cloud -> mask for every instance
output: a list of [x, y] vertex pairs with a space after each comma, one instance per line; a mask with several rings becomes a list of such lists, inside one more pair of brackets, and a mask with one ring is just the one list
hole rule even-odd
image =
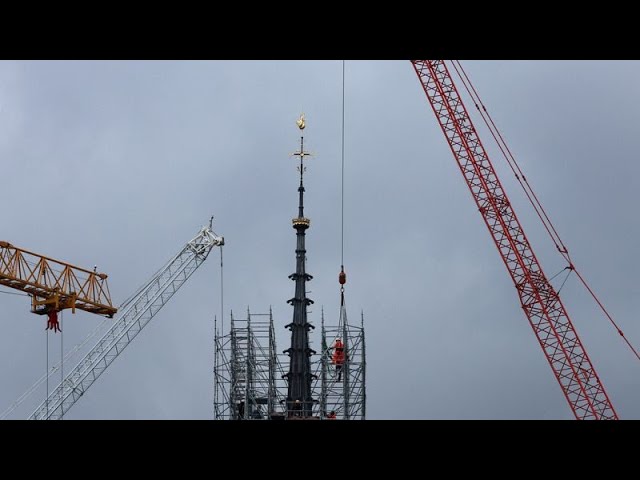
[[[307, 238], [311, 296], [316, 302], [310, 319], [318, 325], [321, 305], [337, 314], [340, 243], [341, 61], [295, 61], [117, 62], [0, 62], [0, 148], [3, 170], [2, 240], [79, 266], [97, 265], [108, 274], [114, 303], [122, 302], [215, 215], [214, 229], [225, 237], [225, 310], [265, 312], [273, 305], [279, 346], [286, 343], [293, 283], [286, 277], [295, 270], [295, 233], [290, 224], [297, 204], [295, 161], [288, 156], [298, 146], [297, 116], [306, 112], [308, 148], [315, 153], [306, 172], [306, 214], [313, 220]], [[411, 66], [407, 61], [348, 61], [346, 82], [345, 265], [350, 279], [346, 290], [350, 319], [364, 309], [367, 333], [369, 418], [573, 418], [520, 306], [512, 285], [447, 146]], [[640, 342], [640, 328], [634, 320], [638, 306], [633, 249], [640, 239], [635, 209], [640, 167], [634, 155], [640, 63], [633, 62], [557, 62], [464, 62], [475, 84], [581, 268], [632, 341]], [[221, 314], [219, 256], [217, 250], [68, 414], [69, 418], [212, 418], [213, 316]], [[566, 286], [565, 302], [604, 385], [622, 418], [640, 418], [637, 365], [616, 334], [572, 279]], [[0, 295], [3, 334], [0, 340], [0, 407], [8, 406], [45, 372], [47, 361], [43, 319], [29, 313], [28, 298]], [[494, 159], [505, 188], [549, 276], [562, 267], [504, 164]], [[64, 315], [66, 352], [103, 320], [82, 312]], [[42, 388], [13, 417], [25, 418], [45, 396]], [[60, 359], [60, 337], [49, 336], [49, 365]]]

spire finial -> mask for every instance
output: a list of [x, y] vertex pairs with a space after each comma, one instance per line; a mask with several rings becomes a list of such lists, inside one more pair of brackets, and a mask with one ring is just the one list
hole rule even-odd
[[299, 118], [296, 122], [297, 125], [300, 130], [304, 130], [306, 126], [304, 113], [302, 113]]
[[304, 173], [306, 169], [304, 163], [305, 157], [309, 157], [313, 155], [304, 150], [304, 140], [303, 131], [306, 127], [305, 113], [302, 113], [296, 123], [298, 127], [301, 132], [300, 143], [300, 150], [292, 153], [291, 155], [294, 156], [299, 157], [300, 161], [300, 165], [297, 168], [300, 174], [301, 188]]

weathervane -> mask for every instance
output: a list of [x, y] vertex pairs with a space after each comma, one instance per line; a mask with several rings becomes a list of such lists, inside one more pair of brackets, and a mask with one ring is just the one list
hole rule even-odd
[[[300, 172], [301, 178], [301, 183], [303, 174], [306, 170], [306, 166], [304, 168], [303, 161], [305, 157], [313, 156], [308, 152], [304, 151], [304, 138], [305, 137], [301, 136], [301, 145], [300, 150], [291, 154], [292, 156], [296, 156], [300, 157], [300, 165], [296, 168]], [[305, 115], [306, 114], [302, 113], [296, 123], [301, 132], [305, 129], [306, 126]]]
[[300, 130], [304, 130], [306, 125], [305, 122], [305, 116], [303, 112], [300, 116], [300, 117], [296, 122], [296, 123]]

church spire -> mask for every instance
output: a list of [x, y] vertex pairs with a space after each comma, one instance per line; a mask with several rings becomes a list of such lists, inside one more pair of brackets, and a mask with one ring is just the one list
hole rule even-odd
[[[293, 227], [296, 231], [297, 242], [296, 247], [296, 272], [288, 277], [295, 282], [295, 296], [288, 301], [293, 307], [293, 322], [285, 326], [291, 330], [291, 347], [285, 351], [290, 357], [289, 371], [286, 375], [288, 382], [287, 409], [289, 417], [310, 417], [314, 401], [311, 396], [311, 383], [312, 377], [310, 361], [310, 356], [317, 353], [309, 348], [308, 332], [313, 326], [307, 322], [307, 306], [314, 302], [306, 297], [306, 282], [311, 280], [312, 276], [306, 273], [305, 231], [310, 227], [310, 220], [304, 216], [304, 194], [305, 190], [303, 181], [305, 169], [304, 160], [311, 155], [304, 150], [304, 135], [300, 136], [300, 150], [292, 154], [301, 160], [298, 168], [300, 175], [298, 216], [292, 220]], [[302, 134], [306, 126], [304, 114], [296, 122]]]

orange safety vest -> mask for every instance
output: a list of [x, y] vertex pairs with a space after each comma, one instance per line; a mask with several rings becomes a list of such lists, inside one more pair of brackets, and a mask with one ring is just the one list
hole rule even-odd
[[341, 365], [344, 363], [345, 357], [344, 351], [344, 347], [341, 341], [337, 340], [335, 344], [334, 351], [332, 357], [332, 362], [337, 365]]

